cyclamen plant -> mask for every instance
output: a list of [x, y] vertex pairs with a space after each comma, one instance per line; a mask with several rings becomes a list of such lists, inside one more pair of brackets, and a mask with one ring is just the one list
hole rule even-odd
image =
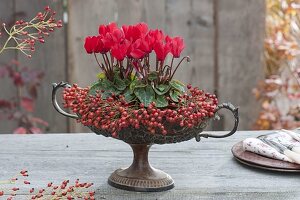
[[[88, 54], [94, 54], [97, 62], [104, 73], [99, 76], [101, 81], [96, 83], [92, 88], [92, 93], [97, 89], [102, 89], [106, 91], [101, 95], [107, 97], [112, 93], [117, 94], [124, 94], [127, 101], [132, 101], [136, 97], [147, 107], [151, 102], [155, 102], [157, 107], [164, 107], [168, 106], [168, 100], [164, 97], [168, 96], [177, 102], [179, 96], [184, 90], [184, 85], [178, 81], [172, 81], [174, 74], [184, 59], [190, 61], [189, 57], [183, 57], [175, 68], [174, 59], [179, 58], [181, 53], [184, 48], [184, 43], [182, 37], [176, 37], [172, 38], [164, 33], [160, 30], [149, 30], [146, 23], [139, 23], [135, 25], [123, 26], [119, 29], [115, 23], [110, 23], [109, 25], [99, 25], [99, 35], [86, 38], [84, 46]], [[155, 70], [151, 69], [150, 62], [150, 55], [153, 50], [156, 55], [156, 61]], [[170, 52], [173, 56], [170, 64], [165, 64], [166, 57]], [[98, 53], [102, 55], [103, 63], [100, 63], [97, 57]], [[126, 87], [130, 85], [132, 87]], [[155, 99], [155, 93], [157, 94]]]
[[[187, 56], [180, 59], [184, 47], [184, 40], [180, 37], [171, 37], [167, 35], [161, 30], [151, 30], [146, 23], [139, 23], [135, 25], [123, 25], [120, 29], [115, 22], [109, 24], [99, 26], [99, 35], [86, 37], [84, 46], [87, 54], [93, 54], [100, 68], [103, 72], [98, 75], [99, 80], [90, 87], [86, 88], [79, 88], [76, 84], [71, 87], [64, 90], [65, 107], [70, 108], [80, 116], [79, 122], [87, 126], [94, 126], [95, 128], [110, 132], [113, 137], [118, 137], [120, 130], [131, 127], [136, 129], [145, 128], [152, 133], [164, 134], [165, 135], [174, 133], [172, 126], [188, 127], [189, 128], [197, 127], [204, 121], [214, 115], [218, 101], [215, 95], [210, 94], [189, 85], [187, 87], [187, 92], [185, 85], [179, 81], [173, 79], [175, 72], [185, 59], [188, 63], [191, 59]], [[154, 50], [156, 61], [153, 67], [151, 65], [150, 58]], [[171, 55], [170, 63], [166, 63], [166, 57]], [[181, 60], [175, 64], [176, 58]], [[100, 63], [99, 55], [103, 58]]]

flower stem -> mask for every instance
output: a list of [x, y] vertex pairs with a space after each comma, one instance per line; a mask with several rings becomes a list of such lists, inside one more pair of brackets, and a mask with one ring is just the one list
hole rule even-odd
[[178, 68], [185, 58], [187, 61], [188, 62], [190, 62], [190, 57], [188, 56], [184, 56], [186, 57], [183, 57], [176, 67], [171, 76], [169, 80], [173, 80], [172, 79]]

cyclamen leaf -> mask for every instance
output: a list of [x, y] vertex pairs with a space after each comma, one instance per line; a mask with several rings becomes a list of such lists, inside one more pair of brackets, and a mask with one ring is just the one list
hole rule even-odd
[[152, 81], [157, 79], [158, 77], [158, 72], [154, 71], [153, 71], [149, 73], [148, 76], [148, 80]]
[[143, 88], [149, 85], [139, 82], [137, 82], [135, 86], [135, 88]]
[[168, 106], [168, 102], [165, 97], [166, 96], [160, 95], [158, 95], [154, 102], [156, 103], [156, 107], [162, 108], [163, 107], [167, 107]]
[[98, 82], [94, 83], [90, 88], [89, 93], [91, 95], [96, 95], [96, 92], [99, 90], [101, 90], [101, 87], [100, 82]]
[[112, 82], [106, 79], [102, 79], [104, 80], [100, 80], [92, 85], [89, 92], [90, 95], [96, 95], [97, 91], [99, 91], [103, 90], [104, 92], [105, 93], [101, 93], [102, 97], [102, 98], [106, 98], [112, 95], [113, 94], [120, 94], [120, 91], [116, 89]]
[[154, 97], [155, 93], [151, 86], [149, 84], [148, 86], [140, 88], [136, 88], [134, 91], [134, 92], [136, 96], [140, 101], [142, 103], [146, 106], [144, 107], [148, 107], [150, 103], [154, 101]]
[[161, 95], [162, 95], [166, 94], [169, 90], [169, 89], [168, 87], [165, 91], [161, 91], [157, 89], [154, 87], [153, 88], [156, 94]]
[[174, 102], [178, 102], [180, 94], [181, 93], [176, 90], [171, 90], [170, 93], [170, 97]]
[[169, 82], [171, 86], [175, 89], [176, 89], [181, 92], [185, 92], [185, 85], [179, 81], [177, 80], [173, 80]]
[[129, 88], [124, 94], [125, 100], [128, 102], [130, 102], [135, 99], [135, 95], [132, 94]]
[[165, 91], [169, 91], [167, 90], [171, 87], [169, 85], [161, 84], [160, 85], [159, 84], [157, 88], [162, 92]]
[[118, 78], [116, 75], [115, 79], [114, 83], [115, 81], [115, 86], [117, 89], [122, 91], [126, 89], [127, 86], [124, 80], [122, 80], [119, 76]]

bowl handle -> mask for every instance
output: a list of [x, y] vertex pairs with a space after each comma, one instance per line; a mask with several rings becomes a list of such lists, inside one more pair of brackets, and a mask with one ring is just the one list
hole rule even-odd
[[52, 103], [55, 109], [61, 114], [67, 117], [74, 118], [74, 119], [78, 119], [79, 117], [77, 115], [71, 114], [68, 113], [61, 109], [61, 108], [58, 104], [56, 98], [56, 93], [58, 89], [62, 87], [64, 88], [71, 87], [68, 83], [62, 82], [58, 83], [57, 85], [57, 83], [53, 83], [52, 86], [53, 86], [52, 93]]
[[210, 137], [215, 138], [222, 138], [230, 136], [236, 132], [237, 131], [238, 123], [239, 125], [239, 120], [238, 107], [236, 108], [230, 103], [223, 103], [219, 105], [218, 105], [216, 109], [215, 118], [216, 119], [218, 119], [219, 116], [217, 114], [218, 111], [222, 109], [226, 109], [232, 112], [232, 113], [234, 117], [235, 123], [233, 128], [230, 132], [223, 135], [214, 134], [208, 133], [200, 133], [195, 136], [196, 140], [197, 141], [199, 142], [201, 138], [202, 137], [206, 138]]

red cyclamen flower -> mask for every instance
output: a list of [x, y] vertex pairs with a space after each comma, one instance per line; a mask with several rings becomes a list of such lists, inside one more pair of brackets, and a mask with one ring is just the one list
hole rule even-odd
[[85, 38], [85, 42], [84, 47], [87, 53], [90, 54], [94, 53], [98, 42], [98, 38], [95, 36], [89, 36]]
[[137, 39], [131, 46], [130, 50], [129, 55], [130, 56], [136, 59], [140, 59], [144, 57], [146, 53], [140, 48], [142, 44], [142, 40], [141, 39]]
[[120, 61], [124, 60], [125, 56], [126, 57], [129, 46], [130, 46], [130, 42], [127, 40], [125, 40], [121, 43], [117, 44], [112, 47], [111, 52], [112, 56], [118, 60]]
[[111, 22], [113, 23], [109, 23], [108, 25], [100, 25], [99, 28], [99, 34], [104, 36], [108, 33], [112, 33], [115, 29], [118, 29], [117, 24], [115, 22]]
[[97, 35], [97, 43], [95, 49], [95, 53], [99, 53], [103, 54], [107, 53], [110, 49], [112, 45], [113, 44], [111, 40], [103, 37], [104, 36], [99, 35], [98, 37]]
[[174, 37], [171, 41], [170, 50], [172, 54], [175, 58], [179, 58], [181, 53], [185, 46], [184, 43], [183, 38], [179, 37]]
[[167, 55], [170, 51], [170, 43], [157, 42], [154, 46], [154, 50], [156, 54], [157, 60], [160, 61], [164, 61]]
[[122, 31], [124, 32], [125, 36], [126, 39], [133, 42], [142, 37], [146, 35], [148, 30], [148, 25], [145, 23], [139, 23], [135, 25], [128, 25], [130, 26], [124, 25], [122, 27]]

